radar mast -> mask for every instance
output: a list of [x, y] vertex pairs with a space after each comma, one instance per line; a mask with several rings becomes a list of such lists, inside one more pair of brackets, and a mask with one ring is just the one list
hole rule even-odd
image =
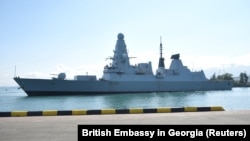
[[158, 68], [165, 68], [164, 62], [164, 58], [162, 56], [162, 48], [163, 50], [162, 45], [162, 39], [160, 35], [160, 56], [159, 61]]

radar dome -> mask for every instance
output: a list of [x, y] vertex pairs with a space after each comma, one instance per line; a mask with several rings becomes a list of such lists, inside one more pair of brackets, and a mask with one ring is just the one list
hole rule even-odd
[[124, 35], [121, 33], [119, 33], [117, 37], [118, 37], [119, 40], [123, 40], [124, 39]]

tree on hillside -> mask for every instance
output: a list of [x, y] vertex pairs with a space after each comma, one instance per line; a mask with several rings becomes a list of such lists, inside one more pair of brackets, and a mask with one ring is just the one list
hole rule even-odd
[[211, 80], [217, 80], [215, 72], [210, 79]]
[[240, 73], [240, 82], [239, 80], [240, 84], [246, 85], [248, 81], [248, 77], [246, 73]]
[[229, 73], [227, 73], [220, 75], [216, 76], [215, 72], [210, 79], [211, 80], [234, 80], [233, 77], [233, 75]]
[[224, 73], [226, 74], [219, 75], [217, 76], [217, 80], [233, 80], [233, 76], [232, 78], [233, 75], [229, 73]]

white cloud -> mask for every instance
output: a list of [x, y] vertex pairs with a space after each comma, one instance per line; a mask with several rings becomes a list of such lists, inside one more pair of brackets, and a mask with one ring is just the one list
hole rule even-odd
[[222, 69], [231, 67], [244, 66], [250, 66], [250, 54], [243, 54], [245, 55], [231, 57], [229, 56], [219, 55], [221, 56], [208, 56], [210, 55], [204, 56], [205, 55], [201, 56], [198, 55], [194, 56], [184, 56], [182, 57], [183, 63], [191, 67], [191, 66], [198, 69], [208, 69], [215, 68]]
[[[102, 75], [99, 73], [103, 71], [101, 69], [100, 71], [100, 66], [96, 65], [92, 65], [76, 66], [69, 66], [62, 64], [61, 64], [57, 66], [55, 71], [53, 72], [56, 74], [58, 74], [62, 72], [66, 73], [66, 77], [69, 79], [73, 79], [75, 75], [97, 75], [97, 77], [99, 77]], [[103, 68], [102, 66], [101, 68]]]

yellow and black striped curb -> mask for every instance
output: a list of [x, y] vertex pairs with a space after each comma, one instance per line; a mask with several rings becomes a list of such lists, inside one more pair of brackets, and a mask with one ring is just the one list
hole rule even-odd
[[214, 106], [210, 107], [191, 107], [171, 108], [166, 107], [156, 108], [139, 108], [119, 109], [110, 109], [90, 110], [79, 109], [73, 110], [61, 110], [63, 111], [55, 110], [33, 111], [16, 111], [4, 112], [0, 112], [0, 117], [13, 117], [32, 116], [54, 116], [73, 115], [87, 115], [114, 114], [133, 114], [152, 113], [162, 113], [181, 112], [195, 112], [214, 111], [224, 111], [224, 108], [219, 106]]

